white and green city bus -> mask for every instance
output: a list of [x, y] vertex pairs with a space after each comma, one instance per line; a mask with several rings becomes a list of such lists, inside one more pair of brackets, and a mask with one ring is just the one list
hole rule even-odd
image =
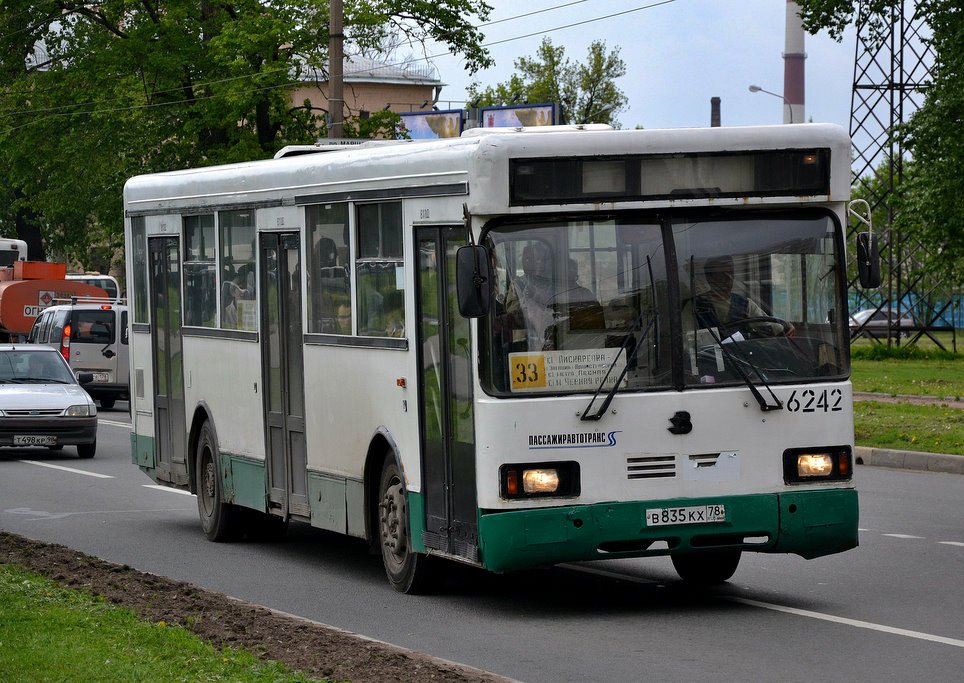
[[[853, 427], [844, 254], [850, 184], [850, 142], [838, 126], [813, 124], [766, 127], [616, 131], [600, 126], [475, 130], [455, 139], [282, 152], [275, 159], [135, 177], [125, 187], [127, 277], [132, 313], [132, 460], [156, 482], [196, 493], [202, 528], [212, 541], [281, 530], [290, 519], [364, 539], [381, 552], [391, 585], [407, 593], [431, 589], [438, 557], [501, 572], [560, 562], [669, 555], [682, 579], [703, 583], [728, 580], [744, 551], [821, 556], [856, 547], [858, 507], [853, 481]], [[734, 283], [727, 320], [705, 316], [714, 263], [723, 261]]]

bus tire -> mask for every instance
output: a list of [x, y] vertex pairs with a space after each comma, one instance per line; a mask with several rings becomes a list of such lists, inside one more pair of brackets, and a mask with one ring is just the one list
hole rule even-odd
[[690, 584], [706, 586], [724, 583], [734, 575], [741, 558], [741, 550], [720, 550], [697, 553], [678, 554], [671, 557], [675, 569], [682, 580]]
[[429, 556], [411, 551], [408, 516], [407, 493], [397, 463], [390, 457], [385, 460], [380, 479], [378, 505], [378, 533], [383, 563], [389, 582], [396, 591], [409, 594], [418, 594], [426, 592], [431, 582]]
[[236, 537], [238, 528], [239, 509], [235, 506], [224, 502], [220, 474], [219, 452], [215, 436], [208, 422], [205, 422], [201, 429], [198, 440], [195, 461], [196, 465], [197, 501], [202, 529], [209, 540], [217, 542], [230, 540]]

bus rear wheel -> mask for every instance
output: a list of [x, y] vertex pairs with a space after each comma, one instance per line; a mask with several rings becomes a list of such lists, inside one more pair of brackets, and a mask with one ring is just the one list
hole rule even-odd
[[723, 583], [732, 577], [736, 570], [741, 558], [741, 550], [721, 550], [697, 553], [673, 555], [671, 559], [678, 574], [683, 581], [696, 585], [708, 586]]
[[197, 501], [202, 528], [207, 538], [212, 541], [223, 541], [232, 539], [237, 536], [239, 511], [235, 506], [224, 502], [219, 472], [219, 454], [216, 438], [208, 422], [201, 427], [195, 458], [196, 466]]
[[426, 555], [413, 552], [411, 547], [408, 517], [407, 492], [398, 467], [393, 458], [389, 457], [384, 463], [380, 479], [378, 510], [378, 531], [383, 563], [390, 583], [396, 591], [411, 594], [425, 593], [431, 580], [430, 573], [430, 558]]

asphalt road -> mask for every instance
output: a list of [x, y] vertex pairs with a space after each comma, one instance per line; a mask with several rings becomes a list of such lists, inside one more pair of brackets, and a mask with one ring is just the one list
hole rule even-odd
[[813, 681], [960, 680], [964, 660], [964, 476], [858, 467], [861, 513], [859, 549], [810, 562], [794, 556], [746, 555], [730, 583], [707, 592], [691, 592], [679, 583], [668, 558], [587, 563], [499, 576], [456, 566], [438, 594], [425, 597], [397, 595], [387, 584], [379, 560], [360, 542], [292, 524], [287, 540], [272, 544], [207, 542], [200, 532], [194, 497], [156, 487], [130, 462], [126, 404], [118, 403], [118, 410], [101, 412], [98, 454], [93, 460], [78, 461], [70, 447], [59, 453], [36, 450], [0, 450], [0, 528], [32, 538], [64, 544], [87, 553], [458, 662], [525, 681], [748, 680]]

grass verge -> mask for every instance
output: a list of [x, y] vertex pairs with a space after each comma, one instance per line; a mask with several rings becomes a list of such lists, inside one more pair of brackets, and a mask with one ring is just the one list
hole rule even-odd
[[868, 401], [860, 401], [854, 403], [855, 442], [859, 446], [937, 453], [964, 455], [964, 410], [932, 405], [915, 405], [907, 403], [887, 403]]
[[303, 682], [311, 680], [274, 662], [261, 660], [249, 652], [232, 649], [217, 650], [181, 627], [141, 621], [132, 612], [80, 591], [63, 588], [52, 581], [9, 565], [0, 565], [0, 669], [4, 680], [76, 682], [129, 680], [134, 681], [206, 681]]
[[[876, 345], [871, 347], [856, 347], [851, 350], [852, 384], [856, 392], [882, 393], [891, 396], [918, 396], [959, 400], [964, 396], [964, 355], [914, 347], [890, 347]], [[855, 442], [861, 446], [964, 455], [964, 410], [936, 405], [916, 405], [908, 402], [892, 403], [857, 401], [855, 405]]]
[[964, 356], [938, 355], [919, 357], [898, 357], [868, 358], [866, 354], [854, 354], [851, 362], [854, 390], [860, 392], [872, 392], [893, 395], [917, 395], [960, 400], [964, 395]]

